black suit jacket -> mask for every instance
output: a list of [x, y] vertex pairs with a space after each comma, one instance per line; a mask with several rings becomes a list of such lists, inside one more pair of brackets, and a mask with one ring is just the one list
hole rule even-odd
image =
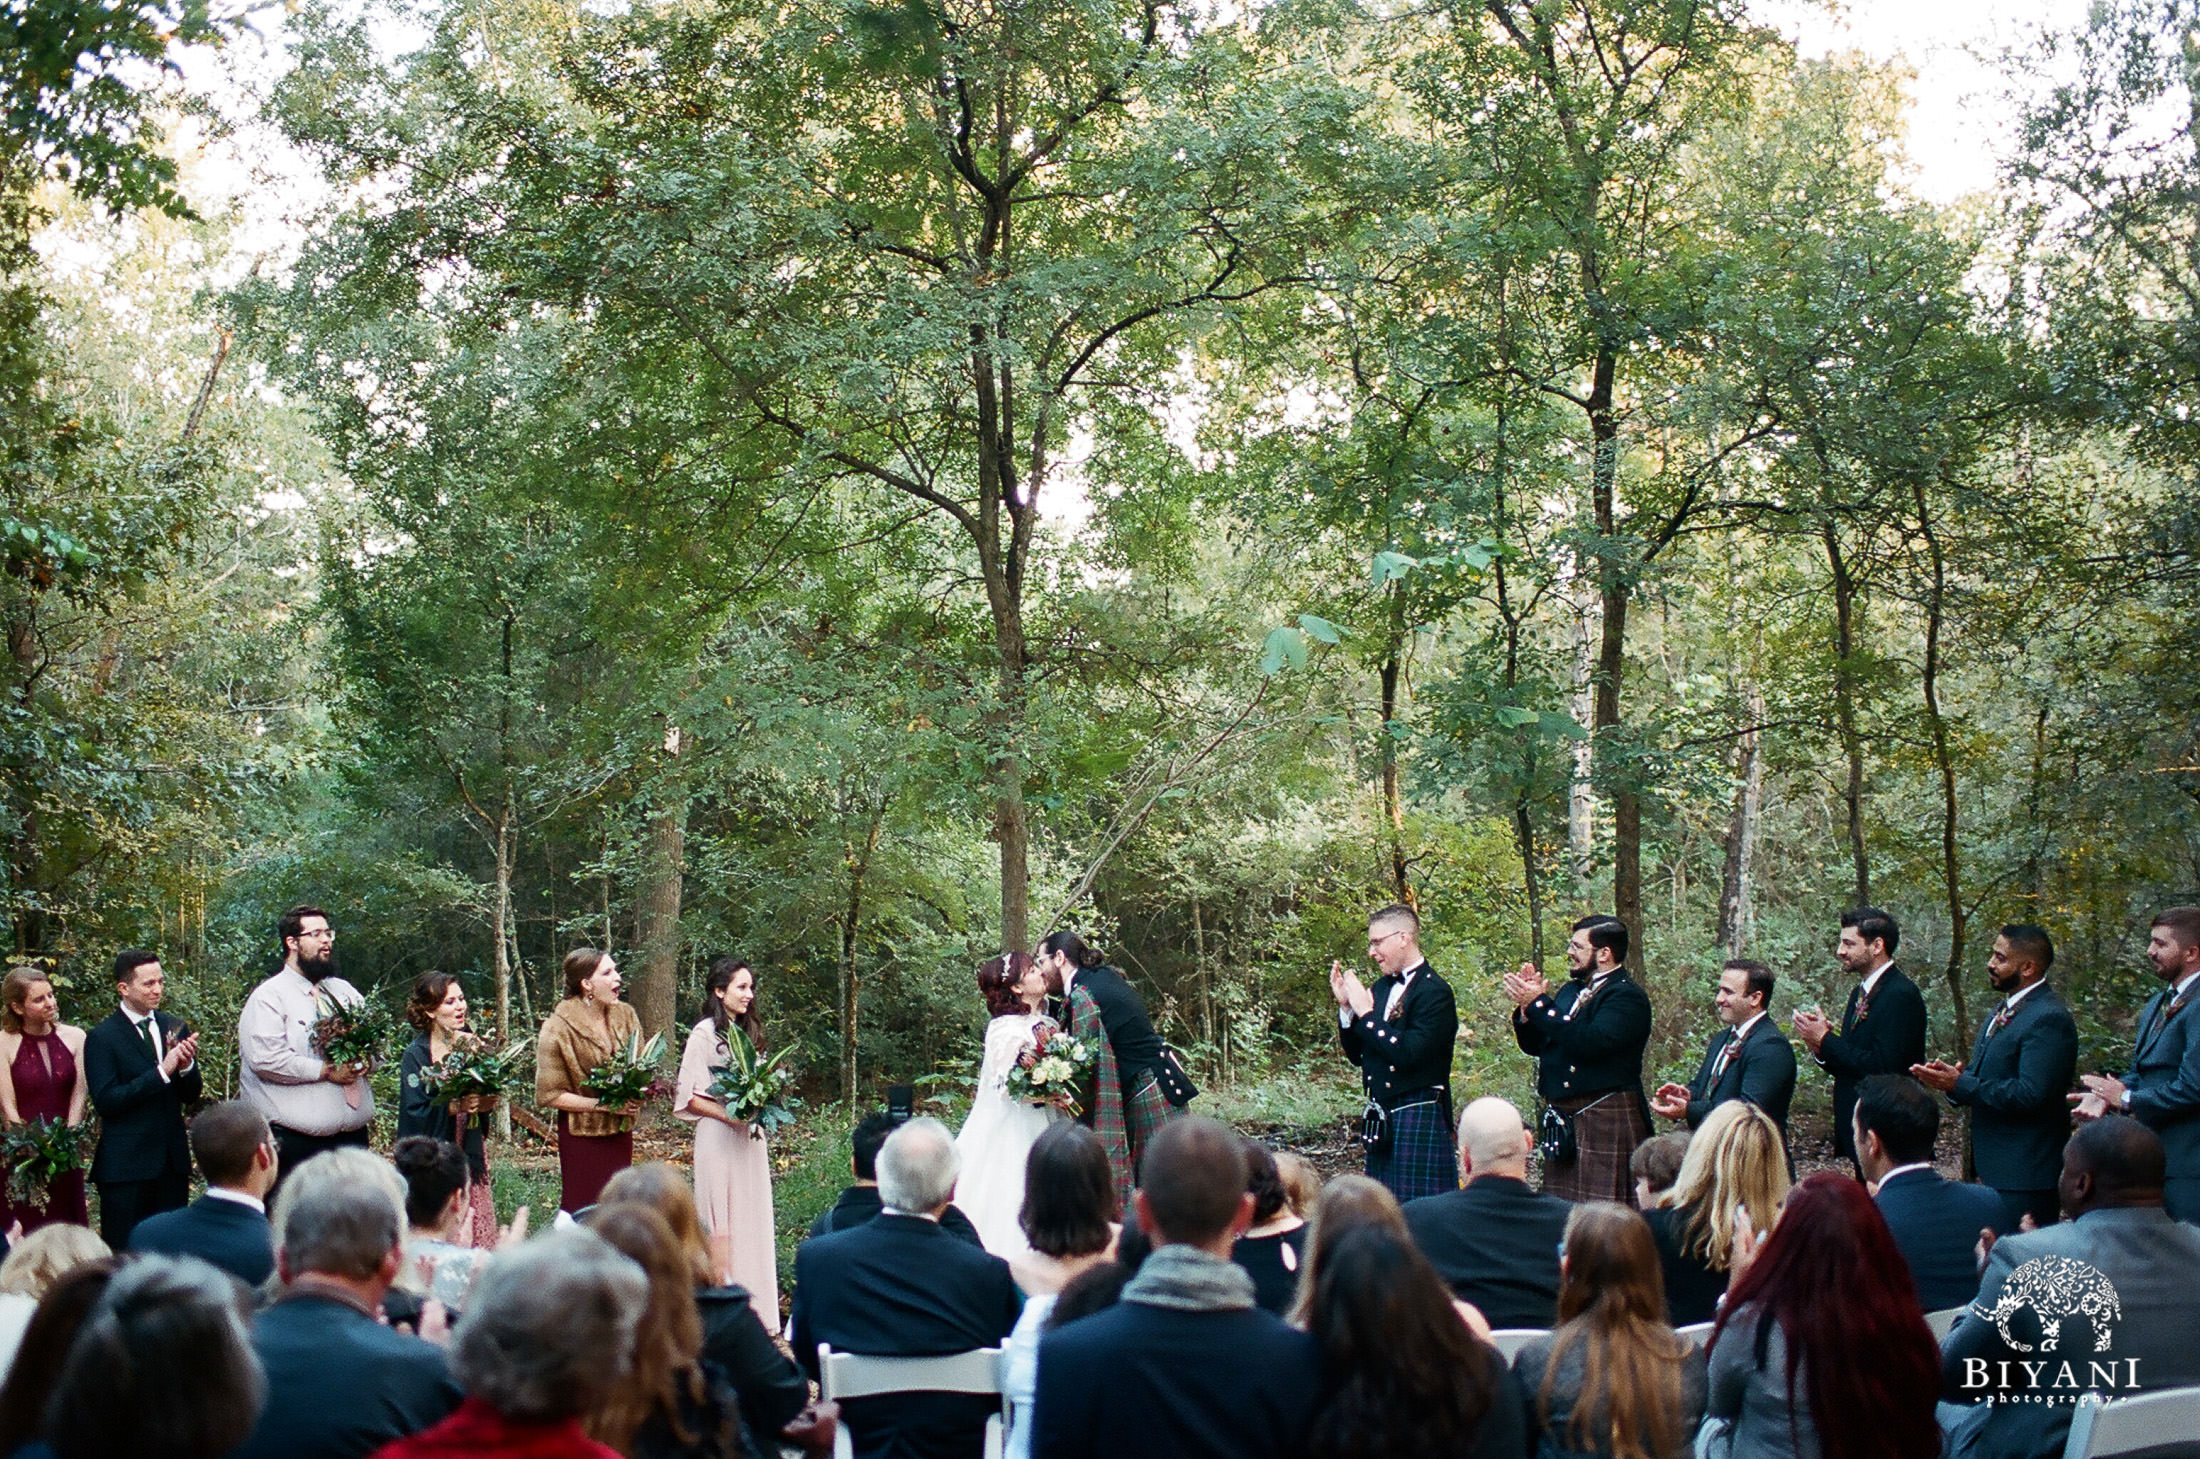
[[1624, 1090], [1640, 1091], [1642, 1059], [1651, 1032], [1652, 1010], [1646, 992], [1621, 968], [1606, 976], [1587, 1009], [1569, 1021], [1565, 1016], [1592, 986], [1589, 979], [1571, 978], [1555, 992], [1514, 1011], [1513, 1024], [1519, 1049], [1539, 1058], [1538, 1091], [1546, 1100], [1575, 1099]]
[[[171, 1174], [190, 1175], [191, 1161], [183, 1109], [202, 1094], [201, 1069], [196, 1061], [167, 1081], [162, 1080], [153, 1052], [119, 1008], [87, 1033], [84, 1054], [88, 1096], [102, 1123], [90, 1174], [94, 1182], [150, 1181]], [[172, 1015], [156, 1012], [164, 1046], [185, 1035], [185, 1024]]]
[[[868, 1355], [908, 1356], [944, 1355], [1001, 1344], [1016, 1323], [1022, 1303], [1006, 1263], [920, 1217], [887, 1212], [858, 1227], [807, 1240], [798, 1248], [789, 1337], [798, 1362], [814, 1378], [819, 1375], [818, 1345]], [[841, 1405], [857, 1459], [976, 1459], [982, 1448], [986, 1418], [999, 1407], [991, 1397], [916, 1392], [850, 1400]]]
[[1371, 988], [1374, 1002], [1369, 1012], [1348, 1024], [1340, 1023], [1340, 1040], [1346, 1057], [1360, 1069], [1365, 1095], [1387, 1106], [1438, 1089], [1447, 1094], [1458, 1023], [1454, 993], [1447, 983], [1425, 962], [1416, 967], [1393, 1019], [1383, 1015], [1399, 977], [1385, 974]]
[[1573, 1205], [1562, 1198], [1531, 1190], [1523, 1180], [1495, 1175], [1474, 1177], [1460, 1190], [1415, 1199], [1404, 1206], [1405, 1220], [1415, 1243], [1460, 1299], [1477, 1305], [1493, 1328], [1548, 1328], [1553, 1325], [1559, 1288], [1559, 1244]]
[[[867, 1224], [883, 1212], [883, 1202], [876, 1186], [853, 1185], [843, 1190], [835, 1204], [818, 1215], [809, 1228], [808, 1237], [814, 1238]], [[969, 1219], [957, 1206], [950, 1204], [940, 1216], [939, 1226], [973, 1246], [983, 1248], [982, 1239]]]
[[1712, 1321], [1717, 1315], [1717, 1304], [1729, 1285], [1729, 1272], [1711, 1267], [1706, 1257], [1687, 1251], [1687, 1233], [1695, 1209], [1690, 1207], [1662, 1207], [1643, 1212], [1657, 1248], [1663, 1273], [1669, 1324], [1677, 1327]]
[[1090, 991], [1101, 1017], [1104, 1030], [1117, 1062], [1118, 1072], [1126, 1099], [1135, 1091], [1160, 1058], [1163, 1042], [1153, 1027], [1142, 999], [1117, 969], [1104, 965], [1078, 971], [1073, 983]]
[[1839, 1033], [1828, 1032], [1816, 1054], [1817, 1062], [1833, 1075], [1833, 1115], [1836, 1152], [1842, 1157], [1855, 1159], [1852, 1118], [1859, 1082], [1868, 1076], [1884, 1073], [1903, 1073], [1924, 1060], [1928, 1018], [1919, 988], [1898, 967], [1890, 964], [1876, 982], [1868, 1010], [1860, 1019], [1862, 982], [1851, 990]]
[[1932, 1169], [1899, 1172], [1881, 1184], [1874, 1198], [1908, 1264], [1924, 1311], [1937, 1311], [1965, 1305], [1977, 1295], [1979, 1284], [1976, 1250], [1983, 1228], [2002, 1234], [2008, 1225], [2005, 1205], [1990, 1187], [1950, 1181]]
[[1316, 1340], [1258, 1308], [1191, 1312], [1126, 1300], [1049, 1332], [1041, 1339], [1032, 1435], [1032, 1459], [1273, 1459], [1298, 1453], [1323, 1396], [1323, 1377]]
[[340, 1301], [316, 1295], [292, 1295], [257, 1316], [252, 1341], [267, 1377], [267, 1400], [254, 1433], [229, 1459], [363, 1459], [383, 1446], [435, 1424], [456, 1408], [463, 1395], [447, 1369], [444, 1351], [432, 1343], [396, 1331]]
[[1758, 1018], [1714, 1084], [1710, 1074], [1732, 1030], [1723, 1028], [1712, 1036], [1696, 1076], [1688, 1086], [1687, 1125], [1694, 1130], [1719, 1105], [1739, 1098], [1759, 1108], [1780, 1126], [1784, 1141], [1798, 1066], [1789, 1039], [1768, 1014]]
[[265, 1214], [233, 1200], [204, 1196], [189, 1206], [147, 1217], [133, 1229], [129, 1244], [130, 1251], [196, 1256], [238, 1277], [249, 1287], [258, 1288], [274, 1271], [274, 1250], [270, 1224]]
[[2056, 1188], [2072, 1123], [2066, 1095], [2074, 1083], [2079, 1037], [2072, 1015], [2052, 987], [2043, 984], [2026, 993], [1999, 1032], [1991, 1032], [2000, 1004], [1982, 1022], [1970, 1059], [1948, 1096], [1953, 1103], [1970, 1107], [1973, 1159], [1979, 1178], [1988, 1186], [2007, 1191], [2038, 1191]]

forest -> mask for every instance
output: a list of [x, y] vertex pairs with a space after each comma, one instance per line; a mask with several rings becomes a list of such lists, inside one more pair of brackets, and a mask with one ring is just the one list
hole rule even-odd
[[[1124, 967], [1205, 1083], [1296, 1100], [1349, 1077], [1329, 1032], [1328, 960], [1354, 956], [1370, 908], [1404, 899], [1462, 999], [1462, 1089], [1526, 1087], [1498, 977], [1559, 955], [1573, 917], [1612, 910], [1634, 927], [1666, 1062], [1693, 1061], [1721, 956], [1746, 951], [1779, 972], [1777, 1012], [1830, 996], [1837, 914], [1867, 901], [1894, 911], [1942, 1053], [1967, 1050], [1996, 926], [2044, 924], [2093, 1069], [2112, 1061], [2150, 984], [2139, 954], [2154, 910], [2200, 897], [2200, 66], [2195, 0], [2109, 0], [2004, 58], [2026, 106], [1992, 192], [1935, 207], [1909, 185], [1901, 72], [1854, 56], [1808, 57], [1739, 0], [1275, 0], [1249, 6], [1151, 0], [301, 0], [281, 15], [193, 0], [21, 0], [0, 30], [1, 899], [15, 958], [51, 968], [72, 1014], [101, 1007], [117, 947], [155, 948], [216, 1069], [286, 906], [326, 907], [351, 981], [390, 990], [431, 967], [461, 973], [483, 1024], [521, 1038], [556, 999], [565, 948], [613, 949], [648, 1027], [692, 1020], [710, 955], [742, 953], [813, 1104], [875, 1100], [887, 1082], [968, 1081], [983, 1020], [975, 964], [1074, 926]], [[208, 159], [241, 134], [273, 139], [298, 168], [222, 188]], [[274, 237], [245, 204], [283, 189]]]

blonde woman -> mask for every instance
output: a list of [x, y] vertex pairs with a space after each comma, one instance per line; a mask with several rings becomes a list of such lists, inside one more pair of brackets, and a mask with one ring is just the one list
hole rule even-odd
[[[0, 1114], [10, 1128], [34, 1120], [61, 1121], [73, 1130], [86, 1118], [87, 1088], [84, 1059], [85, 1030], [61, 1022], [54, 990], [46, 974], [33, 967], [10, 968], [0, 986]], [[89, 1226], [84, 1171], [76, 1169], [54, 1179], [42, 1206], [12, 1204], [0, 1190], [0, 1228], [19, 1220], [26, 1232], [57, 1222]]]
[[17, 1240], [0, 1267], [0, 1373], [5, 1373], [13, 1361], [31, 1317], [46, 1294], [60, 1279], [87, 1263], [111, 1256], [109, 1246], [86, 1226], [56, 1223]]
[[1745, 1210], [1755, 1231], [1768, 1231], [1791, 1184], [1781, 1130], [1766, 1113], [1739, 1100], [1715, 1108], [1692, 1137], [1666, 1205], [1645, 1213], [1660, 1254], [1669, 1320], [1677, 1327], [1713, 1320], [1733, 1263], [1736, 1210]]

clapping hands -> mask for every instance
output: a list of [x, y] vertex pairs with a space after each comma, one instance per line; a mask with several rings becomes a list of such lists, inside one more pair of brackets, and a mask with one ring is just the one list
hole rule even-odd
[[1330, 988], [1339, 1008], [1356, 1018], [1366, 1014], [1373, 1009], [1373, 995], [1355, 973], [1346, 969], [1340, 960], [1333, 960], [1329, 976]]
[[1664, 1118], [1678, 1120], [1686, 1117], [1689, 1095], [1688, 1087], [1672, 1082], [1665, 1082], [1650, 1097], [1651, 1109]]
[[2080, 1076], [2080, 1081], [2085, 1087], [2085, 1093], [2068, 1095], [2076, 1119], [2082, 1123], [2122, 1111], [2126, 1090], [2121, 1081], [2110, 1076], [2087, 1074]]
[[1503, 980], [1504, 991], [1517, 1007], [1523, 1008], [1549, 993], [1549, 983], [1533, 963], [1524, 962], [1517, 973], [1507, 974]]

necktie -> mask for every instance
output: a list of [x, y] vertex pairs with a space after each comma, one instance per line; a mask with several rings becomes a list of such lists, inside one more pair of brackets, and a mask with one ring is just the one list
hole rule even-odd
[[157, 1017], [149, 1017], [139, 1023], [138, 1028], [141, 1036], [151, 1052], [156, 1065], [161, 1061], [163, 1054], [157, 1029]]
[[2005, 1000], [1988, 1026], [1987, 1035], [1989, 1039], [1996, 1035], [2010, 1022], [2013, 1015], [2013, 1000]]
[[1730, 1061], [1739, 1041], [1737, 1034], [1731, 1029], [1727, 1032], [1725, 1040], [1715, 1058], [1711, 1074], [1711, 1084], [1716, 1085]]

